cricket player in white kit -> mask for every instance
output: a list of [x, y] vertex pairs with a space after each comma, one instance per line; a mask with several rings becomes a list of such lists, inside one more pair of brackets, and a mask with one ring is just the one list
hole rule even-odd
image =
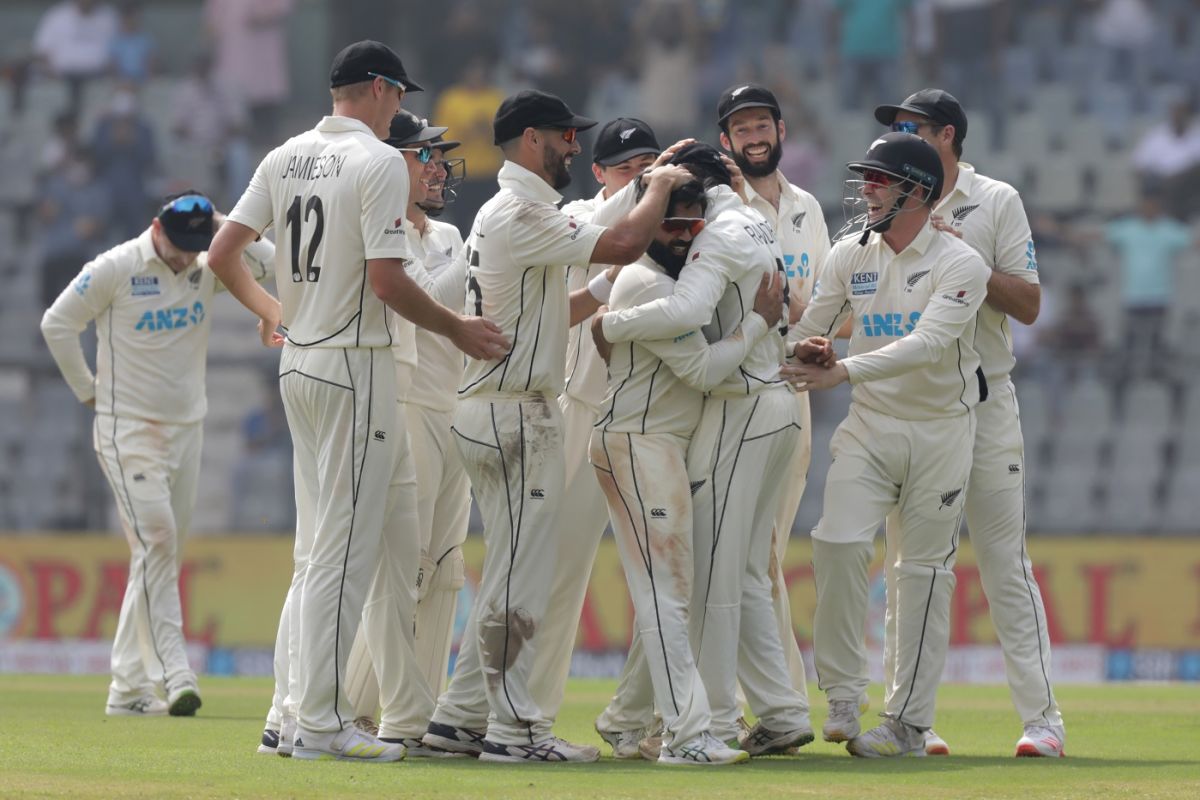
[[[789, 286], [789, 321], [796, 322], [811, 298], [814, 280], [831, 247], [823, 210], [814, 196], [788, 181], [778, 168], [787, 131], [777, 99], [769, 89], [756, 83], [734, 85], [723, 93], [717, 107], [721, 145], [730, 153], [746, 179], [745, 194], [748, 206], [761, 214], [772, 226], [781, 247]], [[799, 443], [793, 452], [776, 519], [773, 544], [774, 556], [771, 571], [774, 607], [793, 687], [808, 705], [806, 672], [792, 623], [789, 599], [783, 572], [787, 547], [806, 484], [812, 445], [809, 394], [801, 392], [795, 395], [800, 421]]]
[[[348, 696], [355, 707], [357, 724], [387, 742], [398, 741], [406, 746], [409, 756], [447, 756], [420, 743], [434, 710], [436, 696], [445, 680], [456, 597], [465, 577], [461, 545], [466, 536], [469, 511], [469, 485], [451, 437], [451, 416], [463, 367], [463, 356], [448, 340], [415, 326], [398, 315], [393, 318], [393, 351], [397, 372], [399, 414], [406, 420], [413, 470], [402, 470], [403, 480], [393, 489], [403, 494], [386, 524], [398, 542], [410, 542], [418, 552], [396, 562], [390, 590], [373, 594], [372, 604], [398, 594], [403, 605], [403, 619], [381, 621], [380, 630], [361, 628], [348, 661]], [[465, 297], [465, 261], [456, 258], [464, 243], [454, 226], [429, 219], [424, 207], [432, 191], [439, 192], [447, 174], [434, 155], [458, 144], [434, 141], [448, 129], [431, 125], [403, 109], [393, 118], [386, 143], [402, 152], [408, 168], [410, 195], [404, 227], [413, 256], [406, 265], [411, 278], [443, 306], [461, 308]], [[367, 645], [391, 670], [378, 681]], [[374, 720], [382, 699], [382, 712], [377, 726]]]
[[[381, 141], [405, 91], [421, 89], [407, 77], [397, 54], [378, 42], [366, 41], [350, 45], [335, 56], [330, 81], [335, 113], [267, 155], [210, 250], [210, 264], [233, 294], [259, 317], [263, 343], [282, 342], [281, 387], [294, 444], [298, 510], [311, 503], [312, 515], [297, 519], [296, 570], [280, 624], [288, 625], [288, 695], [284, 711], [297, 717], [292, 753], [296, 758], [394, 761], [405, 757], [404, 745], [385, 743], [355, 727], [345, 688], [345, 663], [362, 616], [367, 593], [383, 586], [378, 574], [389, 567], [380, 544], [395, 471], [406, 463], [396, 457], [398, 439], [406, 445], [407, 435], [395, 412], [396, 376], [391, 351], [390, 308], [421, 325], [449, 336], [471, 356], [492, 355], [506, 344], [492, 326], [451, 313], [424, 293], [404, 271], [410, 252], [402, 225], [408, 198], [407, 173], [402, 155]], [[235, 257], [272, 224], [282, 242], [275, 260], [279, 302], [250, 282]], [[280, 323], [287, 329], [286, 342], [275, 332]]]
[[[738, 738], [741, 711], [736, 689], [739, 678], [758, 722], [740, 743], [752, 756], [806, 743], [813, 737], [804, 700], [791, 685], [773, 608], [770, 570], [775, 513], [787, 465], [798, 442], [799, 419], [791, 390], [779, 374], [786, 325], [780, 333], [761, 340], [735, 373], [711, 391], [688, 452], [688, 476], [694, 487], [695, 585], [692, 641], [712, 709], [712, 733], [724, 742]], [[671, 162], [698, 166], [711, 188], [706, 227], [693, 243], [687, 266], [670, 297], [603, 316], [602, 331], [607, 341], [654, 340], [684, 335], [702, 325], [710, 342], [728, 336], [748, 315], [761, 277], [783, 271], [782, 253], [769, 224], [729, 188], [730, 175], [715, 149], [695, 143], [674, 154]]]
[[[1051, 648], [1043, 601], [1025, 545], [1024, 454], [1016, 394], [1010, 375], [1014, 365], [1008, 315], [1029, 326], [1036, 320], [1040, 305], [1040, 289], [1035, 251], [1028, 220], [1017, 191], [1009, 185], [977, 173], [973, 166], [960, 161], [968, 121], [958, 101], [946, 91], [926, 88], [906, 98], [902, 104], [878, 106], [874, 114], [880, 123], [918, 134], [939, 152], [946, 178], [934, 215], [935, 224], [960, 237], [980, 254], [991, 269], [985, 301], [976, 319], [975, 344], [989, 388], [989, 400], [977, 409], [973, 468], [966, 496], [966, 518], [993, 624], [1001, 642], [1012, 699], [1025, 727], [1014, 752], [1017, 756], [1062, 756], [1065, 743], [1063, 720], [1051, 686]], [[890, 618], [885, 628], [885, 675], [895, 670], [895, 626]], [[948, 745], [930, 731], [925, 742], [928, 754], [948, 754]], [[896, 580], [888, 559], [888, 592], [894, 592]], [[889, 542], [894, 526], [888, 525]]]
[[[888, 133], [875, 140], [864, 159], [848, 165], [863, 181], [849, 181], [867, 207], [862, 230], [835, 243], [811, 302], [793, 333], [796, 337], [829, 336], [850, 315], [854, 321], [848, 357], [832, 367], [802, 364], [784, 369], [801, 390], [829, 388], [847, 380], [854, 386], [849, 414], [834, 434], [822, 516], [812, 535], [817, 601], [814, 623], [814, 658], [820, 685], [829, 698], [829, 714], [823, 730], [826, 741], [847, 741], [851, 754], [864, 757], [925, 756], [923, 732], [933, 725], [935, 697], [948, 646], [950, 602], [954, 586], [953, 567], [974, 434], [974, 407], [987, 394], [972, 344], [974, 315], [983, 301], [988, 271], [978, 254], [953, 236], [933, 229], [927, 220], [942, 183], [942, 166], [935, 150], [912, 133]], [[859, 713], [868, 683], [864, 639], [868, 599], [868, 568], [874, 552], [873, 539], [880, 524], [893, 513], [898, 526], [894, 553], [897, 589], [893, 614], [897, 624], [897, 665], [887, 693], [883, 724], [860, 736]]]
[[[774, 292], [759, 296], [755, 309], [730, 336], [710, 346], [700, 330], [670, 339], [621, 343], [609, 357], [609, 387], [601, 417], [591, 439], [591, 461], [607, 499], [609, 514], [636, 613], [636, 630], [652, 682], [654, 699], [664, 718], [659, 763], [717, 765], [747, 761], [749, 752], [725, 744], [710, 733], [712, 714], [688, 636], [694, 577], [692, 498], [686, 468], [688, 445], [701, 417], [704, 395], [731, 375], [781, 318], [783, 276], [776, 274]], [[670, 296], [687, 258], [693, 236], [704, 228], [707, 201], [701, 181], [677, 189], [659, 233], [643, 258], [623, 270], [614, 287], [610, 308], [617, 311]]]
[[[131, 553], [129, 574], [112, 650], [112, 676], [106, 708], [108, 716], [191, 715], [202, 705], [195, 674], [186, 658], [178, 582], [179, 547], [189, 531], [201, 461], [202, 421], [206, 413], [205, 372], [213, 295], [224, 288], [207, 267], [207, 249], [222, 220], [207, 197], [190, 191], [167, 202], [143, 234], [90, 260], [45, 313], [40, 326], [51, 353], [78, 400], [96, 409], [93, 437], [98, 460], [112, 488]], [[269, 242], [260, 242], [244, 251], [245, 265], [257, 281], [266, 278], [274, 250]], [[93, 375], [84, 357], [78, 334], [94, 319], [97, 327], [97, 372]], [[166, 690], [166, 702], [155, 694], [159, 684]]]
[[573, 113], [558, 97], [537, 91], [523, 91], [503, 101], [494, 120], [494, 139], [507, 156], [499, 175], [500, 192], [480, 209], [465, 248], [468, 267], [468, 311], [497, 322], [514, 344], [506, 357], [467, 365], [453, 428], [483, 519], [487, 549], [478, 593], [449, 688], [441, 698], [424, 740], [433, 747], [478, 753], [483, 760], [523, 762], [595, 761], [598, 748], [574, 745], [552, 736], [552, 721], [531, 694], [531, 669], [547, 613], [561, 612], [547, 607], [557, 563], [557, 519], [565, 485], [561, 414], [556, 397], [563, 390], [567, 332], [574, 317], [586, 318], [600, 302], [578, 303], [567, 295], [565, 265], [630, 263], [644, 251], [661, 219], [669, 190], [687, 174], [666, 167], [653, 172], [645, 198], [623, 219], [609, 229], [574, 220], [554, 207], [569, 179], [566, 166], [579, 151], [576, 133], [596, 123]]
[[[580, 617], [595, 554], [609, 518], [604, 497], [588, 463], [588, 445], [606, 390], [606, 370], [590, 335], [591, 315], [572, 326], [568, 334], [565, 389], [558, 398], [563, 420], [565, 492], [556, 526], [560, 536], [560, 564], [551, 593], [550, 607], [559, 611], [547, 620], [544, 639], [535, 657], [533, 693], [538, 704], [549, 717], [556, 717], [565, 690]], [[593, 148], [593, 174], [602, 186], [595, 196], [565, 204], [562, 212], [581, 222], [608, 227], [632, 210], [636, 202], [634, 179], [653, 165], [662, 149], [648, 125], [639, 119], [617, 118], [600, 127]], [[577, 292], [609, 268], [607, 264], [567, 265], [568, 292]], [[636, 755], [638, 734], [621, 736], [622, 724], [609, 731], [598, 722], [603, 736], [619, 748], [621, 737]]]

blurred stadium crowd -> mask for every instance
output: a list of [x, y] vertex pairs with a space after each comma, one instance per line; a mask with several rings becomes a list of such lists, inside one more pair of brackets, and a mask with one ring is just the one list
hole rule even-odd
[[[1200, 125], [1195, 114], [1200, 75], [1200, 0], [450, 0], [434, 5], [367, 0], [158, 0], [154, 3], [6, 0], [0, 10], [0, 378], [0, 530], [108, 528], [110, 499], [90, 448], [90, 411], [79, 406], [55, 370], [37, 332], [41, 312], [91, 256], [142, 231], [164, 193], [190, 186], [208, 192], [228, 209], [266, 148], [313, 124], [328, 108], [324, 66], [343, 43], [368, 36], [393, 43], [426, 93], [406, 97], [405, 106], [450, 127], [468, 167], [451, 219], [463, 229], [493, 191], [501, 156], [491, 144], [491, 115], [506, 93], [530, 86], [552, 91], [597, 120], [633, 115], [649, 121], [664, 143], [689, 134], [715, 143], [717, 94], [737, 80], [761, 80], [780, 96], [788, 129], [781, 170], [820, 199], [833, 231], [841, 227], [841, 184], [846, 160], [861, 155], [879, 129], [870, 110], [927, 85], [947, 88], [961, 100], [971, 120], [963, 159], [1020, 189], [1033, 224], [1043, 285], [1042, 315], [1033, 328], [1013, 327], [1018, 357], [1017, 383], [1029, 465], [1029, 525], [1037, 532], [1195, 533], [1200, 515], [1200, 355]], [[230, 301], [217, 306], [210, 353], [208, 425], [196, 531], [288, 530], [292, 513], [290, 445], [273, 374], [276, 354], [260, 349], [251, 319]], [[796, 529], [815, 524], [828, 458], [826, 443], [848, 400], [837, 392], [814, 397], [814, 461]], [[567, 198], [593, 194], [586, 139]]]

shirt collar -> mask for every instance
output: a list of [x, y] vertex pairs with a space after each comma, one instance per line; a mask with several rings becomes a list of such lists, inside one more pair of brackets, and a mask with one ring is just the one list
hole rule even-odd
[[343, 116], [327, 115], [316, 125], [315, 130], [328, 133], [345, 132], [357, 132], [366, 134], [376, 139], [375, 134], [367, 124], [357, 119]]
[[168, 266], [159, 257], [153, 243], [151, 229], [147, 228], [142, 234], [137, 237], [137, 248], [143, 262], [146, 266], [156, 265], [164, 267]]
[[894, 253], [883, 237], [882, 233], [875, 231], [870, 234], [867, 246], [876, 248], [889, 257], [902, 255], [911, 251], [923, 255], [929, 248], [934, 239], [936, 232], [931, 223], [921, 228], [916, 237], [900, 253]]
[[[776, 170], [772, 175], [778, 182], [780, 189], [781, 200], [784, 198], [792, 199], [795, 193], [792, 185], [788, 182], [780, 171]], [[748, 204], [752, 205], [756, 200], [761, 199], [761, 195], [754, 189], [751, 183], [747, 180], [744, 186]]]
[[562, 200], [562, 196], [539, 176], [522, 166], [506, 159], [498, 174], [498, 184], [503, 189], [507, 189], [516, 196], [556, 205]]
[[966, 162], [958, 162], [958, 173], [955, 185], [951, 192], [947, 195], [939, 205], [947, 204], [954, 195], [960, 194], [965, 198], [969, 198], [975, 181], [976, 175], [976, 170], [972, 165]]

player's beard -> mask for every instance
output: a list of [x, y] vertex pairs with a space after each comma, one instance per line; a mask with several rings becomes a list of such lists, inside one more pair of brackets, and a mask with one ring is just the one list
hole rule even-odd
[[[782, 156], [782, 142], [776, 140], [775, 144], [770, 144], [766, 162], [758, 164], [751, 163], [744, 155], [745, 146], [741, 151], [734, 150], [731, 157], [747, 178], [759, 178], [768, 176], [774, 173], [778, 167]], [[754, 146], [764, 143], [758, 142], [748, 146]]]
[[647, 248], [647, 254], [665, 270], [670, 277], [676, 280], [685, 264], [689, 248], [679, 255], [672, 251], [671, 244], [663, 244], [654, 239]]
[[550, 178], [550, 185], [556, 190], [560, 190], [568, 186], [572, 180], [565, 162], [570, 155], [566, 154], [560, 155], [548, 147], [544, 153], [543, 166], [546, 173]]

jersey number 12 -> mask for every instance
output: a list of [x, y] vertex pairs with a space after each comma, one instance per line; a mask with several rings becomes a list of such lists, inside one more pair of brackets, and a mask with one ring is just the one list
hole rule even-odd
[[322, 268], [313, 264], [314, 257], [322, 239], [324, 226], [323, 204], [319, 196], [311, 196], [304, 208], [303, 222], [307, 223], [311, 215], [315, 212], [315, 223], [308, 246], [306, 255], [305, 270], [301, 271], [300, 260], [302, 219], [301, 214], [301, 196], [297, 194], [289, 207], [286, 216], [286, 227], [291, 229], [290, 242], [292, 281], [296, 283], [306, 280], [312, 282], [317, 282]]

